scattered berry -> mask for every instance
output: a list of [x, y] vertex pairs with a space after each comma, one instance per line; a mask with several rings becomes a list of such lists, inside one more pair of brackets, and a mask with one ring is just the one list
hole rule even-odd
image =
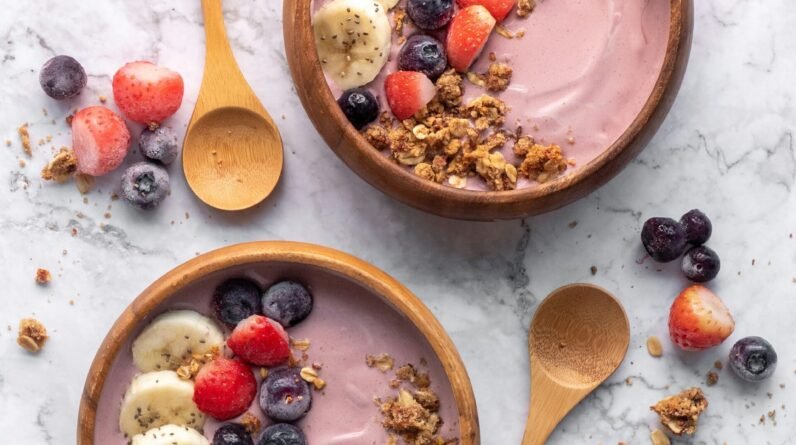
[[379, 114], [379, 103], [375, 96], [368, 90], [361, 88], [357, 88], [344, 92], [338, 100], [338, 104], [341, 108], [343, 112], [354, 127], [359, 130], [375, 120]]
[[688, 279], [694, 282], [703, 283], [713, 280], [719, 273], [721, 262], [716, 252], [705, 246], [697, 246], [687, 251], [682, 260], [682, 271]]
[[712, 224], [708, 217], [702, 212], [696, 209], [695, 209], [688, 212], [680, 218], [680, 222], [685, 228], [687, 242], [696, 245], [701, 245], [708, 241], [712, 233]]
[[447, 66], [447, 55], [444, 46], [437, 40], [430, 36], [418, 34], [408, 37], [408, 39], [401, 49], [398, 56], [398, 69], [404, 71], [413, 71], [422, 72], [432, 80], [438, 78], [445, 70]]
[[447, 45], [447, 52], [449, 65], [460, 72], [466, 72], [481, 53], [496, 23], [495, 19], [486, 8], [480, 5], [473, 5], [460, 10], [454, 17], [448, 30]]
[[285, 281], [274, 284], [267, 290], [262, 299], [263, 313], [267, 316], [279, 322], [285, 327], [290, 327], [302, 321], [311, 313], [313, 306], [313, 298], [309, 291], [302, 285], [298, 283], [290, 281]]
[[227, 341], [227, 346], [238, 356], [250, 364], [261, 366], [277, 366], [285, 363], [290, 355], [289, 338], [283, 327], [277, 322], [261, 315], [253, 315], [238, 323]]
[[259, 400], [260, 406], [267, 416], [275, 421], [286, 422], [292, 422], [304, 416], [311, 409], [312, 396], [309, 384], [301, 378], [299, 368], [284, 367], [273, 369], [263, 381], [261, 385]]
[[729, 311], [720, 298], [708, 289], [700, 285], [694, 285], [683, 290], [671, 306], [669, 321], [670, 339], [684, 350], [695, 351], [707, 349], [719, 345], [734, 332], [735, 322]]
[[480, 5], [485, 7], [498, 22], [502, 22], [516, 5], [518, 0], [457, 0], [458, 5], [462, 8], [465, 8], [472, 5]]
[[131, 135], [123, 119], [112, 111], [102, 106], [93, 106], [81, 110], [73, 116], [71, 125], [73, 150], [77, 159], [78, 172], [84, 174], [92, 176], [102, 176], [116, 169], [120, 166], [127, 154], [130, 146]]
[[156, 208], [170, 193], [170, 185], [168, 173], [164, 168], [158, 165], [146, 162], [139, 162], [131, 166], [123, 173], [121, 187], [122, 197], [132, 205], [138, 208], [146, 210]]
[[256, 445], [307, 445], [307, 440], [304, 434], [300, 428], [294, 425], [285, 423], [277, 423], [268, 427], [263, 431], [262, 435]]
[[409, 71], [398, 71], [391, 74], [386, 78], [385, 85], [385, 92], [388, 103], [394, 115], [400, 120], [408, 119], [425, 107], [436, 96], [436, 88], [430, 79], [422, 73]]
[[670, 262], [680, 257], [684, 252], [686, 248], [686, 236], [684, 227], [680, 223], [670, 218], [653, 217], [649, 219], [644, 223], [641, 235], [641, 239], [644, 246], [649, 255], [656, 261], [661, 262]]
[[166, 68], [160, 67], [149, 62], [140, 61], [125, 64], [113, 77], [113, 91], [116, 104], [125, 116], [131, 120], [145, 124], [158, 124], [175, 113], [181, 105], [184, 90], [183, 79], [179, 74]]
[[257, 284], [249, 280], [236, 278], [228, 280], [224, 282], [216, 288], [213, 295], [212, 304], [216, 318], [223, 323], [230, 327], [234, 327], [241, 321], [253, 315], [261, 314], [261, 292]]
[[170, 127], [159, 126], [153, 130], [147, 127], [142, 131], [139, 140], [139, 145], [142, 155], [151, 160], [158, 161], [168, 165], [176, 159], [179, 153], [178, 139], [176, 134]]
[[196, 404], [199, 410], [219, 420], [227, 420], [238, 416], [247, 411], [257, 393], [257, 382], [251, 369], [241, 361], [219, 357], [201, 368], [196, 376], [193, 400]]
[[233, 423], [222, 425], [216, 432], [213, 437], [212, 445], [254, 445], [251, 436], [242, 425]]
[[743, 380], [750, 382], [758, 382], [767, 379], [773, 374], [776, 369], [777, 363], [777, 354], [771, 344], [761, 337], [751, 336], [742, 339], [735, 343], [730, 352], [729, 359], [730, 366], [736, 374]]
[[69, 56], [59, 55], [52, 58], [45, 63], [41, 69], [39, 78], [40, 84], [45, 93], [53, 99], [60, 100], [71, 98], [79, 95], [81, 91], [87, 84], [87, 76], [85, 71], [78, 61]]
[[436, 30], [442, 28], [450, 22], [454, 14], [455, 9], [453, 0], [408, 0], [406, 7], [406, 12], [417, 27], [424, 30]]

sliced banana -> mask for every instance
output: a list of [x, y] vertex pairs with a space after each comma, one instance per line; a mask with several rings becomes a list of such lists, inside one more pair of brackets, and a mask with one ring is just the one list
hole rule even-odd
[[169, 424], [161, 427], [152, 429], [142, 434], [137, 435], [132, 438], [131, 445], [210, 445], [210, 443], [204, 436], [194, 429], [183, 426]]
[[339, 88], [346, 90], [364, 85], [375, 79], [388, 60], [391, 43], [391, 26], [386, 12], [387, 8], [377, 0], [334, 0], [322, 7], [313, 17], [313, 26], [317, 50], [323, 69]]
[[127, 438], [144, 433], [154, 428], [170, 424], [199, 429], [204, 425], [205, 417], [199, 410], [193, 401], [194, 385], [192, 381], [181, 380], [174, 371], [158, 371], [139, 375], [134, 378], [123, 398], [119, 421], [120, 430]]
[[192, 354], [206, 354], [215, 348], [220, 351], [224, 343], [223, 332], [211, 319], [197, 312], [189, 310], [178, 310], [165, 313], [159, 316], [137, 337], [132, 346], [133, 361], [140, 371], [144, 372], [164, 370], [175, 370], [190, 360]]
[[393, 8], [398, 4], [400, 0], [379, 0], [382, 5], [388, 10], [392, 9]]

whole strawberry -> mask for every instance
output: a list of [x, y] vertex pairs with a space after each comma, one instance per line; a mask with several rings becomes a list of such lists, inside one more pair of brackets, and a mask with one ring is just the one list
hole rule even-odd
[[203, 366], [196, 376], [193, 400], [199, 410], [219, 420], [227, 420], [239, 416], [248, 410], [257, 392], [257, 382], [251, 369], [241, 361], [220, 357]]
[[733, 333], [735, 325], [734, 320], [729, 310], [718, 296], [704, 286], [694, 285], [683, 290], [671, 306], [669, 320], [669, 329], [672, 342], [685, 350], [698, 351], [710, 348], [720, 344]]
[[148, 125], [158, 124], [175, 113], [180, 107], [184, 91], [183, 79], [179, 74], [171, 70], [143, 61], [137, 61], [125, 65], [117, 71], [113, 78], [113, 91], [115, 102], [124, 115], [131, 120]]
[[239, 357], [248, 363], [259, 366], [277, 366], [285, 363], [290, 355], [289, 338], [283, 327], [276, 321], [260, 315], [253, 315], [240, 321], [231, 334], [227, 341], [227, 346]]
[[78, 173], [94, 176], [102, 176], [116, 169], [120, 166], [127, 154], [130, 146], [131, 135], [123, 119], [109, 109], [101, 106], [93, 106], [81, 110], [74, 115], [72, 121], [72, 143], [77, 161]]

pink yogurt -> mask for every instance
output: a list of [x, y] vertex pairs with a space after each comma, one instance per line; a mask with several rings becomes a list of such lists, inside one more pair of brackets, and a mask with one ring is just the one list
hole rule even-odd
[[[121, 400], [129, 384], [138, 372], [132, 361], [130, 343], [154, 316], [171, 309], [192, 309], [208, 315], [213, 290], [220, 282], [232, 277], [247, 277], [257, 282], [264, 288], [281, 279], [293, 279], [308, 285], [315, 298], [314, 309], [311, 315], [299, 325], [287, 330], [293, 338], [310, 338], [309, 361], [323, 363], [321, 377], [328, 382], [324, 391], [313, 393], [312, 410], [296, 424], [305, 431], [309, 443], [329, 445], [380, 444], [386, 443], [388, 436], [380, 424], [380, 416], [373, 397], [388, 397], [396, 393], [387, 386], [394, 373], [384, 374], [365, 365], [365, 355], [387, 352], [395, 359], [396, 367], [409, 362], [430, 374], [433, 389], [437, 392], [442, 403], [440, 414], [445, 423], [440, 430], [446, 437], [459, 437], [458, 413], [447, 376], [428, 342], [410, 321], [379, 297], [358, 284], [331, 272], [310, 267], [271, 263], [238, 267], [207, 277], [179, 292], [143, 322], [120, 352], [106, 381], [98, 407], [94, 440], [97, 445], [124, 445], [128, 443], [118, 428]], [[210, 440], [220, 423], [209, 418], [203, 431]], [[261, 418], [264, 427], [271, 423], [263, 416], [256, 399], [249, 411]], [[427, 366], [419, 366], [421, 359], [428, 361]]]
[[[575, 166], [567, 170], [569, 174], [586, 165], [614, 143], [632, 123], [651, 94], [663, 64], [670, 28], [670, 0], [537, 0], [537, 6], [530, 16], [523, 19], [512, 12], [502, 25], [512, 32], [525, 30], [524, 38], [508, 39], [493, 32], [480, 58], [470, 70], [479, 73], [486, 72], [489, 65], [488, 54], [495, 53], [499, 62], [507, 62], [515, 71], [509, 90], [497, 95], [510, 107], [505, 126], [511, 130], [519, 125], [539, 142], [547, 144], [554, 143], [562, 147], [565, 156], [575, 161]], [[379, 76], [368, 87], [386, 108], [383, 85], [385, 77], [396, 70], [399, 45], [394, 37], [390, 61]], [[465, 81], [465, 101], [481, 95], [486, 91]], [[484, 182], [479, 178], [468, 178], [467, 189], [486, 190]], [[515, 159], [510, 143], [502, 150], [507, 159]], [[342, 92], [330, 79], [328, 83], [334, 96], [338, 97]], [[520, 180], [517, 188], [537, 186], [535, 182]], [[331, 0], [315, 1], [314, 10]], [[407, 36], [415, 32], [410, 24], [403, 33]], [[444, 43], [444, 33], [438, 37]]]

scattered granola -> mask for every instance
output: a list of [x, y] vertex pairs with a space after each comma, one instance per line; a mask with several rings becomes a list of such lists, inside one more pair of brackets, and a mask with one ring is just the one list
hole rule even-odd
[[706, 378], [706, 382], [707, 386], [713, 386], [718, 383], [719, 379], [719, 374], [714, 371], [709, 371], [707, 374]]
[[52, 276], [49, 270], [43, 268], [39, 268], [36, 270], [35, 279], [36, 283], [40, 285], [46, 285], [52, 280]]
[[394, 9], [393, 15], [394, 25], [394, 31], [398, 39], [398, 44], [401, 45], [405, 42], [405, 36], [403, 35], [404, 27], [407, 18], [407, 14], [405, 9], [399, 7]]
[[218, 348], [214, 346], [211, 350], [204, 354], [192, 354], [191, 358], [186, 360], [176, 371], [179, 378], [183, 380], [192, 380], [197, 374], [203, 365], [213, 360], [219, 356], [220, 352]]
[[252, 435], [256, 435], [260, 430], [262, 426], [260, 419], [256, 416], [250, 413], [251, 412], [246, 412], [240, 420], [241, 425], [245, 428], [248, 433]]
[[28, 125], [29, 124], [25, 123], [17, 129], [18, 134], [21, 140], [23, 149], [25, 153], [29, 156], [33, 155], [32, 154], [31, 146], [30, 137], [28, 130]]
[[298, 339], [290, 338], [290, 340], [291, 346], [301, 351], [307, 351], [310, 347], [310, 340], [308, 339]]
[[510, 84], [513, 73], [513, 69], [508, 65], [503, 63], [495, 62], [490, 65], [486, 77], [486, 87], [489, 91], [498, 92], [505, 91]]
[[75, 174], [75, 183], [80, 193], [84, 195], [89, 193], [94, 187], [95, 183], [94, 177], [89, 175], [81, 174]]
[[671, 445], [671, 442], [664, 432], [658, 429], [656, 429], [651, 432], [650, 437], [652, 445]]
[[68, 181], [77, 171], [77, 159], [73, 151], [65, 147], [62, 147], [52, 160], [49, 161], [41, 171], [41, 177], [45, 180], [51, 180], [60, 183]]
[[535, 8], [536, 4], [536, 0], [519, 0], [518, 2], [516, 15], [523, 18], [528, 16], [532, 13]]
[[19, 324], [19, 328], [17, 342], [19, 346], [32, 353], [38, 353], [44, 346], [49, 337], [48, 337], [46, 328], [41, 322], [35, 319], [22, 319]]
[[383, 373], [393, 369], [394, 365], [394, 360], [389, 354], [383, 353], [375, 356], [373, 355], [366, 355], [366, 365], [371, 368], [375, 367]]
[[660, 339], [656, 336], [649, 336], [646, 342], [647, 349], [649, 354], [653, 357], [661, 357], [663, 352], [661, 343]]
[[535, 143], [533, 139], [527, 136], [522, 136], [516, 143], [514, 147], [514, 154], [524, 158], [518, 170], [521, 176], [534, 180], [540, 183], [544, 183], [556, 177], [565, 171], [568, 167], [569, 161], [563, 157], [560, 146], [554, 144], [546, 146]]
[[309, 383], [313, 385], [316, 390], [322, 390], [326, 385], [326, 381], [320, 378], [316, 369], [312, 367], [303, 367], [300, 371], [300, 375], [302, 379]]
[[692, 435], [696, 430], [698, 420], [700, 415], [707, 407], [708, 403], [701, 389], [697, 388], [690, 388], [676, 395], [664, 399], [650, 408], [659, 415], [661, 423], [674, 434], [679, 436], [683, 434]]

